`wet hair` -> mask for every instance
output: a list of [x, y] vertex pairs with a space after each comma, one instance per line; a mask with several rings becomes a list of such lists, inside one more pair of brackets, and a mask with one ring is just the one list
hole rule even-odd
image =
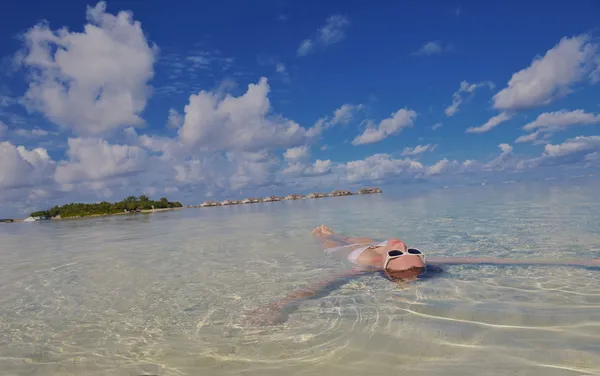
[[426, 267], [414, 267], [409, 269], [403, 270], [386, 270], [381, 272], [385, 278], [393, 282], [398, 283], [404, 283], [416, 279], [422, 274], [426, 271]]

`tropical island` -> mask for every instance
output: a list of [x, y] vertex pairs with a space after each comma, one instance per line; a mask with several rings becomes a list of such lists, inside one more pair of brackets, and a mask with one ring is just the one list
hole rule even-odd
[[363, 188], [354, 193], [348, 190], [335, 190], [329, 193], [315, 192], [310, 193], [305, 196], [298, 194], [290, 194], [284, 197], [276, 196], [270, 196], [263, 198], [247, 198], [240, 200], [227, 199], [221, 202], [215, 201], [206, 201], [197, 206], [189, 205], [190, 208], [198, 207], [206, 207], [223, 206], [267, 202], [276, 202], [286, 200], [293, 200], [308, 199], [330, 197], [334, 197], [349, 196], [357, 194], [361, 195], [382, 193], [381, 188], [376, 187], [374, 188]]
[[[47, 210], [42, 210], [31, 213], [28, 218], [21, 220], [16, 220], [8, 218], [0, 219], [0, 223], [25, 222], [33, 222], [54, 219], [71, 219], [76, 218], [126, 214], [146, 213], [185, 208], [179, 201], [169, 201], [165, 196], [156, 201], [151, 199], [146, 195], [137, 196], [130, 196], [118, 202], [80, 203], [71, 203], [60, 206], [55, 206]], [[188, 208], [223, 206], [256, 203], [265, 203], [292, 200], [298, 200], [357, 195], [362, 195], [382, 193], [381, 188], [362, 188], [355, 192], [348, 190], [335, 190], [329, 193], [317, 192], [312, 192], [305, 195], [299, 194], [289, 194], [285, 196], [270, 196], [263, 198], [245, 198], [240, 200], [228, 199], [221, 201], [206, 201], [198, 205], [187, 205]]]
[[155, 211], [181, 208], [184, 206], [179, 202], [171, 202], [165, 196], [157, 201], [151, 200], [148, 196], [142, 195], [138, 197], [134, 196], [129, 196], [121, 201], [112, 203], [104, 201], [97, 203], [71, 203], [60, 206], [55, 206], [47, 210], [37, 211], [30, 214], [26, 221], [32, 221], [48, 219], [57, 219], [116, 214], [120, 214]]

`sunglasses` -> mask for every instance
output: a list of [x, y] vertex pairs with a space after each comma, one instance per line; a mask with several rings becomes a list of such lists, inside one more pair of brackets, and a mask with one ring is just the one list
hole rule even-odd
[[399, 257], [406, 255], [417, 255], [421, 257], [424, 261], [424, 255], [420, 250], [412, 248], [408, 248], [406, 251], [398, 250], [391, 250], [387, 252], [387, 254], [383, 269], [385, 271], [390, 261]]

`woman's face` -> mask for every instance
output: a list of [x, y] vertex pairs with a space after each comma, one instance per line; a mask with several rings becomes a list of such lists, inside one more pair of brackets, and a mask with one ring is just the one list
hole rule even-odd
[[[389, 262], [386, 269], [388, 271], [405, 271], [413, 269], [417, 270], [425, 267], [425, 264], [421, 256], [405, 254], [401, 256], [391, 260]], [[386, 256], [388, 251], [393, 250], [400, 250], [406, 253], [407, 249], [406, 243], [399, 239], [393, 238], [388, 240], [386, 245], [384, 249]]]

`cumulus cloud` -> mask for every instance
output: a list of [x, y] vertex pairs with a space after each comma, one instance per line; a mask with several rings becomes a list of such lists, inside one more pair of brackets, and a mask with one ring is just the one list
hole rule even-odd
[[545, 146], [543, 157], [559, 157], [577, 153], [591, 153], [599, 149], [600, 149], [600, 136], [579, 136], [567, 140], [561, 144], [549, 144]]
[[261, 78], [257, 84], [250, 84], [246, 93], [238, 97], [227, 94], [223, 97], [216, 93], [204, 91], [190, 96], [189, 102], [184, 109], [185, 114], [183, 124], [178, 132], [181, 142], [188, 148], [199, 148], [207, 150], [225, 150], [256, 151], [264, 148], [281, 147], [291, 147], [303, 144], [310, 138], [315, 136], [319, 132], [311, 132], [293, 121], [271, 113], [271, 108], [268, 94], [270, 89], [266, 78]]
[[282, 173], [286, 175], [305, 176], [319, 176], [327, 174], [330, 172], [333, 165], [331, 160], [324, 160], [318, 159], [313, 163], [308, 163], [307, 161], [310, 156], [310, 151], [309, 146], [304, 146], [287, 149], [284, 153], [284, 159], [287, 163], [287, 167], [283, 168]]
[[302, 162], [296, 161], [290, 161], [287, 167], [283, 169], [282, 173], [288, 175], [301, 176], [319, 176], [327, 174], [331, 172], [333, 165], [332, 160], [323, 160], [317, 159], [313, 164], [307, 164]]
[[45, 149], [41, 148], [37, 148], [29, 150], [23, 146], [16, 146], [9, 142], [5, 141], [0, 143], [0, 188], [4, 189], [33, 187], [38, 184], [45, 184], [51, 181], [51, 177], [55, 167], [55, 163], [50, 157]]
[[418, 50], [412, 53], [413, 56], [424, 56], [437, 55], [452, 50], [452, 44], [448, 43], [445, 47], [442, 42], [438, 40], [439, 41], [431, 41], [427, 42], [421, 46]]
[[597, 166], [598, 158], [600, 151], [600, 136], [579, 136], [568, 139], [561, 143], [557, 144], [546, 144], [543, 153], [538, 157], [523, 160], [518, 163], [521, 168], [533, 169], [540, 166], [553, 166], [574, 164], [585, 165], [592, 165]]
[[519, 137], [515, 142], [530, 142], [539, 141], [537, 137], [541, 136], [547, 138], [553, 133], [565, 130], [570, 127], [580, 125], [587, 125], [600, 124], [600, 115], [595, 115], [580, 109], [572, 111], [562, 110], [554, 112], [548, 112], [540, 114], [535, 120], [523, 126], [522, 130], [533, 132]]
[[564, 110], [553, 112], [544, 113], [539, 115], [536, 120], [523, 126], [523, 129], [527, 131], [532, 131], [537, 129], [545, 131], [557, 131], [562, 130], [574, 125], [592, 124], [596, 124], [600, 123], [600, 115], [595, 115], [580, 109], [579, 110], [569, 111]]
[[441, 160], [440, 160], [433, 165], [426, 168], [425, 175], [431, 176], [434, 175], [438, 175], [447, 170], [453, 167], [458, 167], [459, 163], [455, 161], [451, 161], [445, 158]]
[[303, 40], [297, 50], [297, 56], [304, 56], [312, 52], [314, 52], [317, 47], [325, 47], [341, 41], [345, 38], [345, 32], [350, 23], [347, 17], [342, 15], [333, 15], [326, 19], [325, 25], [318, 29], [316, 37]]
[[127, 175], [134, 175], [144, 170], [147, 166], [148, 156], [146, 151], [140, 147], [127, 145], [115, 145], [109, 144], [106, 140], [94, 138], [69, 138], [67, 151], [68, 161], [63, 161], [57, 166], [55, 174], [55, 180], [62, 184], [86, 181], [97, 181]]
[[278, 166], [277, 160], [265, 151], [254, 152], [235, 151], [231, 152], [207, 154], [187, 159], [175, 165], [175, 179], [179, 185], [196, 186], [200, 183], [205, 196], [228, 192], [232, 192], [249, 187], [256, 188], [274, 183], [275, 172]]
[[482, 82], [478, 83], [470, 84], [466, 81], [462, 81], [457, 91], [453, 93], [452, 100], [452, 104], [445, 109], [445, 114], [448, 116], [453, 116], [458, 110], [463, 101], [462, 94], [474, 94], [475, 90], [481, 87], [488, 86], [491, 91], [494, 87], [494, 84], [491, 82]]
[[413, 148], [408, 147], [404, 148], [403, 152], [402, 153], [403, 156], [416, 156], [428, 151], [433, 151], [438, 146], [434, 144], [427, 144], [425, 145], [418, 145]]
[[530, 133], [526, 135], [519, 136], [515, 141], [515, 143], [535, 142], [541, 133], [540, 131], [535, 131], [537, 132]]
[[535, 58], [529, 67], [513, 74], [506, 88], [497, 93], [493, 98], [495, 108], [504, 111], [511, 111], [529, 109], [549, 104], [555, 100], [570, 93], [574, 85], [586, 79], [593, 79], [593, 75], [598, 67], [598, 46], [591, 42], [591, 38], [587, 35], [581, 35], [570, 38], [562, 38], [559, 43], [546, 52], [544, 56]]
[[21, 128], [14, 130], [13, 134], [20, 137], [27, 138], [38, 138], [45, 137], [51, 135], [57, 135], [58, 133], [49, 131], [36, 127], [31, 129], [27, 129]]
[[505, 170], [512, 169], [516, 168], [519, 164], [519, 159], [513, 152], [513, 148], [510, 144], [502, 143], [497, 146], [501, 149], [501, 154], [489, 162], [484, 164], [482, 167], [482, 170], [490, 171], [491, 170]]
[[313, 127], [308, 130], [308, 136], [311, 137], [321, 134], [324, 131], [331, 128], [336, 125], [345, 125], [356, 119], [356, 116], [358, 112], [364, 109], [364, 105], [360, 104], [356, 105], [352, 104], [343, 104], [342, 106], [335, 110], [332, 117], [328, 116], [325, 116], [317, 120]]
[[361, 104], [357, 105], [348, 104], [344, 104], [339, 108], [334, 111], [334, 116], [330, 123], [331, 125], [342, 124], [347, 124], [354, 119], [354, 116], [356, 112], [361, 110], [365, 107]]
[[392, 117], [384, 119], [376, 126], [374, 124], [370, 123], [362, 134], [356, 137], [352, 142], [353, 145], [369, 144], [378, 142], [390, 136], [398, 134], [405, 128], [413, 126], [414, 118], [418, 115], [415, 111], [407, 109], [401, 109], [391, 115]]
[[491, 118], [484, 124], [478, 127], [471, 127], [466, 130], [466, 133], [482, 133], [487, 132], [499, 125], [499, 124], [508, 120], [512, 118], [513, 116], [511, 113], [503, 112]]
[[170, 108], [168, 113], [167, 126], [170, 128], [179, 128], [183, 123], [183, 118], [180, 113], [176, 110], [172, 108]]
[[383, 153], [378, 153], [361, 160], [350, 161], [340, 166], [345, 171], [345, 178], [350, 182], [358, 182], [368, 180], [380, 180], [389, 177], [395, 177], [404, 174], [423, 172], [424, 166], [419, 162], [408, 158], [404, 159], [394, 159], [391, 155]]
[[40, 112], [55, 123], [71, 129], [78, 134], [99, 134], [125, 126], [138, 126], [144, 123], [140, 116], [152, 91], [147, 83], [153, 76], [153, 65], [157, 50], [147, 42], [139, 22], [134, 20], [130, 12], [122, 11], [115, 15], [106, 13], [106, 2], [99, 2], [95, 7], [87, 9], [86, 16], [87, 22], [83, 32], [70, 32], [65, 28], [54, 31], [45, 23], [39, 23], [27, 31], [23, 37], [25, 47], [16, 57], [17, 63], [30, 70], [30, 83], [23, 100], [27, 107]]
[[[575, 85], [584, 81], [597, 82], [596, 75], [600, 66], [600, 56], [598, 46], [592, 42], [589, 36], [584, 34], [576, 37], [568, 38], [563, 38], [543, 56], [535, 58], [529, 67], [513, 74], [506, 87], [493, 96], [493, 107], [503, 112], [491, 118], [483, 126], [467, 129], [467, 133], [481, 133], [486, 132], [512, 117], [516, 112], [546, 105], [571, 93]], [[527, 136], [520, 141], [532, 139], [534, 136]]]
[[305, 146], [301, 146], [288, 149], [284, 152], [284, 158], [287, 160], [297, 160], [304, 159], [310, 156], [310, 150], [308, 146], [304, 145]]

